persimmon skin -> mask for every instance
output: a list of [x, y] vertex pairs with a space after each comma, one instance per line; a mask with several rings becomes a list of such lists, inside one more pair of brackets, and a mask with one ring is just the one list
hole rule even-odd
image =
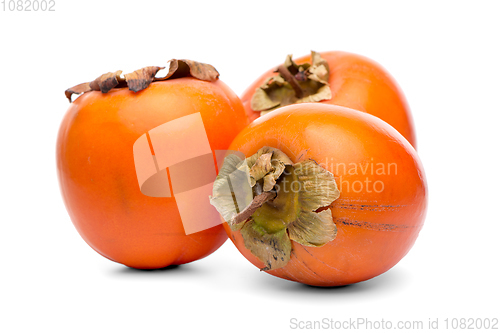
[[[291, 259], [285, 267], [267, 271], [270, 275], [315, 286], [335, 286], [351, 284], [370, 279], [387, 271], [402, 259], [413, 245], [423, 225], [427, 206], [427, 188], [423, 168], [415, 150], [395, 129], [376, 117], [340, 106], [306, 103], [281, 108], [257, 119], [244, 129], [231, 144], [230, 149], [242, 152], [247, 158], [264, 146], [280, 149], [296, 163], [305, 159], [312, 159], [334, 174], [341, 196], [329, 206], [338, 230], [336, 238], [322, 247], [307, 247], [293, 241]], [[258, 268], [263, 268], [264, 264], [245, 248], [240, 231], [233, 231], [224, 223], [226, 231], [241, 253]], [[381, 181], [385, 188], [369, 189], [367, 185], [360, 191], [359, 182], [365, 182], [366, 176], [373, 182]], [[370, 163], [378, 166], [382, 165], [392, 167], [391, 171], [381, 172], [371, 171]], [[363, 168], [353, 172], [352, 162]]]
[[[341, 51], [320, 52], [321, 57], [328, 62], [330, 73], [329, 83], [332, 91], [332, 98], [318, 103], [343, 106], [371, 114], [385, 121], [396, 129], [416, 148], [416, 137], [410, 108], [402, 91], [394, 79], [380, 64], [364, 56]], [[278, 75], [273, 68], [265, 73], [250, 85], [242, 95], [241, 99], [250, 120], [253, 121], [259, 117], [260, 112], [255, 112], [251, 107], [251, 101], [256, 89], [262, 85], [271, 76]], [[298, 64], [312, 61], [309, 55], [293, 60]]]
[[200, 111], [212, 150], [226, 150], [233, 139], [248, 122], [239, 97], [221, 81], [208, 82], [190, 78], [181, 78], [154, 83], [136, 94], [125, 88], [112, 90], [105, 94], [98, 92], [85, 93], [71, 104], [60, 126], [56, 151], [58, 176], [64, 202], [73, 223], [84, 240], [96, 251], [107, 258], [130, 267], [141, 269], [153, 269], [192, 262], [211, 254], [226, 241], [227, 236], [221, 225], [189, 235], [185, 235], [181, 220], [174, 197], [166, 198], [149, 197], [141, 193], [136, 175], [133, 153], [134, 142], [146, 132], [169, 121]]

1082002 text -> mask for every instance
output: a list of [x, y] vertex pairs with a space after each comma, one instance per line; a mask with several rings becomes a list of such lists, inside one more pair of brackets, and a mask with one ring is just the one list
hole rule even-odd
[[55, 7], [56, 3], [55, 0], [2, 0], [0, 3], [0, 10], [4, 12], [46, 12], [55, 11]]

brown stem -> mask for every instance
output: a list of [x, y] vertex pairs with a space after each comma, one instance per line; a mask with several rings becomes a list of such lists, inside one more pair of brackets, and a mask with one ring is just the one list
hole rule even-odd
[[277, 69], [277, 70], [290, 85], [291, 85], [295, 92], [295, 96], [299, 99], [303, 97], [304, 93], [297, 80], [284, 65], [280, 65]]
[[218, 79], [219, 74], [215, 68], [211, 65], [197, 62], [185, 59], [173, 59], [169, 61], [169, 72], [163, 77], [156, 77], [157, 72], [165, 67], [152, 66], [146, 67], [128, 74], [125, 74], [123, 79], [121, 76], [122, 71], [113, 72], [107, 73], [102, 75], [93, 81], [80, 84], [66, 90], [65, 94], [69, 101], [72, 102], [72, 95], [75, 94], [79, 95], [91, 91], [100, 91], [105, 94], [114, 88], [121, 88], [128, 87], [131, 91], [136, 92], [145, 89], [153, 82], [184, 77], [193, 77], [197, 79], [212, 82]]
[[229, 223], [230, 225], [234, 225], [245, 221], [251, 217], [257, 209], [261, 207], [264, 203], [272, 199], [276, 196], [276, 192], [264, 192], [256, 196], [255, 196], [251, 203], [243, 210], [238, 214], [233, 217]]

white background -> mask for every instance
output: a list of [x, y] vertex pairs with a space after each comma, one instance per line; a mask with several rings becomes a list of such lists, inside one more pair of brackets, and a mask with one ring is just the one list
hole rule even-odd
[[[82, 1], [56, 0], [55, 12], [0, 12], [1, 195], [0, 264], [0, 332], [285, 332], [291, 330], [290, 320], [357, 319], [403, 321], [438, 319], [442, 329], [446, 318], [499, 318], [499, 182], [500, 2], [490, 1], [364, 1], [165, 1]], [[411, 105], [417, 131], [419, 153], [425, 167], [429, 186], [430, 204], [425, 225], [413, 249], [398, 265], [382, 276], [356, 285], [333, 289], [314, 288], [282, 280], [261, 272], [243, 258], [230, 242], [206, 259], [174, 269], [144, 272], [130, 269], [103, 258], [86, 245], [75, 230], [64, 208], [56, 179], [55, 144], [57, 130], [68, 105], [63, 93], [67, 87], [93, 79], [104, 72], [121, 69], [127, 72], [149, 65], [165, 65], [170, 58], [188, 58], [213, 64], [221, 74], [221, 79], [239, 94], [264, 71], [282, 62], [288, 52], [300, 57], [311, 51], [342, 50], [362, 54], [382, 64], [398, 81]]]

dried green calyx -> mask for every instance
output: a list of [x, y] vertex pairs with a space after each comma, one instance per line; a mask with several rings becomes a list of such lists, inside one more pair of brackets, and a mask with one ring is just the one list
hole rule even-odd
[[284, 64], [279, 66], [275, 71], [279, 74], [270, 78], [260, 87], [256, 89], [251, 101], [251, 108], [255, 111], [260, 111], [262, 115], [280, 107], [296, 103], [317, 102], [333, 98], [329, 84], [329, 67], [327, 61], [321, 58], [319, 53], [312, 51], [311, 54], [312, 64], [307, 63], [298, 65], [292, 60], [292, 56], [288, 55]]
[[242, 159], [234, 154], [227, 156], [213, 187], [213, 195], [210, 199], [211, 203], [219, 212], [232, 229], [240, 231], [246, 247], [265, 264], [264, 271], [284, 267], [290, 259], [292, 248], [292, 241], [308, 246], [320, 247], [334, 239], [337, 231], [329, 207], [331, 203], [339, 197], [339, 192], [333, 175], [314, 161], [309, 159], [295, 164], [280, 150], [269, 147], [264, 147], [247, 159]]
[[128, 87], [130, 91], [138, 92], [148, 87], [153, 82], [185, 77], [192, 77], [206, 81], [214, 81], [218, 79], [219, 74], [215, 68], [211, 65], [184, 59], [178, 60], [172, 58], [169, 62], [169, 69], [167, 74], [163, 77], [156, 77], [156, 74], [165, 67], [152, 66], [146, 67], [125, 75], [121, 77], [122, 71], [111, 72], [103, 74], [93, 81], [80, 84], [66, 90], [65, 95], [71, 103], [73, 94], [81, 94], [92, 91], [100, 91], [105, 94], [114, 88], [119, 88]]

